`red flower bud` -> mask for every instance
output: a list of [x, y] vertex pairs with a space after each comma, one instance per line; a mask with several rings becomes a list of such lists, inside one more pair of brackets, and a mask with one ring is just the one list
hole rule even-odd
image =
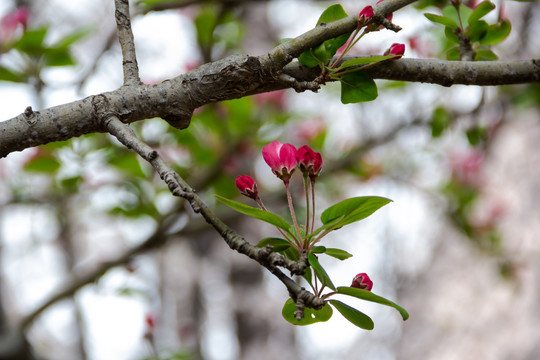
[[374, 15], [373, 9], [371, 5], [370, 7], [369, 5], [365, 7], [364, 8], [359, 14], [358, 26], [360, 27], [366, 24]]
[[255, 183], [254, 179], [247, 175], [242, 175], [237, 177], [235, 183], [241, 194], [253, 199], [256, 200], [258, 199], [258, 192], [256, 183]]
[[405, 44], [395, 43], [390, 46], [390, 48], [383, 54], [386, 55], [397, 55], [390, 60], [395, 60], [400, 59], [403, 55], [405, 51]]
[[297, 154], [297, 158], [298, 166], [304, 175], [308, 175], [313, 183], [319, 174], [321, 170], [322, 164], [322, 157], [320, 153], [313, 151], [309, 146], [305, 145], [298, 149]]
[[369, 277], [366, 273], [359, 273], [354, 277], [352, 282], [351, 287], [368, 290], [370, 292], [373, 286], [373, 283]]
[[275, 175], [286, 183], [288, 183], [297, 165], [296, 155], [297, 151], [293, 145], [289, 144], [283, 144], [277, 141], [274, 141], [269, 144], [265, 145], [262, 150], [262, 154], [265, 161], [271, 168]]

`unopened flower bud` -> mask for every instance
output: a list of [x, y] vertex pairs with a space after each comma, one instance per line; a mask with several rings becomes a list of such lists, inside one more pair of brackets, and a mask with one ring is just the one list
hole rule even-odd
[[256, 183], [255, 183], [254, 179], [247, 175], [242, 175], [237, 177], [235, 183], [241, 194], [246, 196], [255, 200], [258, 199], [258, 192]]
[[365, 7], [364, 8], [359, 14], [358, 25], [358, 27], [361, 27], [365, 25], [374, 15], [373, 9], [371, 5], [370, 7], [369, 5]]
[[385, 56], [390, 55], [397, 55], [390, 60], [395, 60], [400, 59], [403, 55], [405, 51], [405, 44], [395, 43], [390, 46], [390, 47], [384, 54]]
[[321, 171], [322, 165], [322, 157], [320, 153], [313, 151], [309, 146], [305, 145], [298, 149], [297, 154], [297, 158], [298, 166], [305, 176], [309, 176], [313, 183]]
[[366, 273], [359, 273], [354, 277], [352, 282], [351, 287], [368, 290], [370, 292], [373, 286], [373, 283], [369, 277]]

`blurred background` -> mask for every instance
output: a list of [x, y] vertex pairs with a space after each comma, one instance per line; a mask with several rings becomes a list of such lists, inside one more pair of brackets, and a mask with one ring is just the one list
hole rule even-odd
[[[336, 313], [329, 322], [294, 328], [280, 316], [288, 293], [281, 283], [253, 261], [229, 249], [219, 235], [171, 193], [150, 167], [109, 135], [94, 134], [14, 153], [0, 160], [0, 359], [316, 359], [540, 359], [540, 242], [540, 86], [536, 84], [498, 87], [442, 86], [377, 80], [380, 97], [369, 103], [341, 105], [338, 84], [328, 84], [317, 94], [280, 91], [199, 107], [188, 130], [179, 131], [157, 118], [131, 124], [138, 135], [153, 147], [188, 181], [229, 226], [255, 245], [261, 238], [279, 235], [274, 228], [215, 204], [214, 194], [239, 199], [234, 177], [245, 174], [255, 177], [265, 205], [278, 213], [287, 211], [284, 187], [262, 160], [261, 147], [274, 140], [309, 146], [323, 154], [323, 171], [317, 183], [318, 210], [350, 196], [386, 196], [394, 201], [367, 219], [326, 237], [323, 245], [342, 248], [355, 255], [346, 261], [322, 259], [335, 284], [347, 287], [355, 274], [366, 271], [374, 282], [373, 291], [406, 307], [411, 317], [405, 323], [394, 309], [360, 302], [353, 304], [373, 318], [374, 331], [359, 330]], [[113, 0], [86, 0], [0, 1], [0, 121], [19, 115], [29, 105], [38, 110], [118, 88], [122, 84], [121, 55], [116, 39]], [[132, 3], [133, 28], [142, 82], [156, 83], [232, 54], [264, 55], [283, 38], [294, 37], [312, 28], [330, 1], [259, 1], [145, 0]], [[426, 19], [423, 12], [440, 13], [446, 0], [423, 0], [394, 14], [394, 22], [404, 29], [400, 32], [380, 31], [364, 37], [353, 50], [355, 55], [380, 55], [394, 42], [406, 43], [405, 57], [446, 59], [449, 48], [442, 29]], [[486, 19], [493, 24], [508, 18], [513, 26], [509, 38], [490, 49], [502, 60], [538, 58], [539, 2], [499, 1]], [[296, 208], [303, 212], [302, 184], [298, 177], [291, 183]], [[341, 1], [348, 14], [355, 14], [371, 2]], [[24, 331], [16, 330], [21, 320], [27, 324]]]

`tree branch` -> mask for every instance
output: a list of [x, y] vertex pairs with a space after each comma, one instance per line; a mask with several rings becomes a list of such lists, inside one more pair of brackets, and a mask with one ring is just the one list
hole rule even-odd
[[134, 42], [129, 11], [129, 0], [115, 0], [115, 17], [117, 25], [117, 30], [122, 53], [123, 63], [124, 85], [136, 85], [140, 84], [139, 71], [136, 56], [135, 46]]
[[203, 217], [222, 237], [230, 248], [255, 260], [268, 269], [285, 284], [293, 299], [301, 295], [308, 307], [319, 307], [323, 305], [314, 294], [310, 297], [304, 294], [305, 290], [301, 288], [298, 284], [283, 274], [276, 266], [281, 266], [288, 269], [292, 275], [302, 275], [307, 265], [307, 257], [301, 257], [299, 261], [292, 261], [279, 254], [272, 251], [272, 247], [259, 248], [252, 245], [232, 230], [212, 212], [189, 185], [173, 170], [165, 163], [156, 151], [135, 136], [131, 128], [122, 122], [114, 114], [104, 118], [105, 128], [123, 144], [136, 152], [153, 166], [162, 179], [168, 186], [173, 195], [186, 199], [196, 213], [200, 213]]

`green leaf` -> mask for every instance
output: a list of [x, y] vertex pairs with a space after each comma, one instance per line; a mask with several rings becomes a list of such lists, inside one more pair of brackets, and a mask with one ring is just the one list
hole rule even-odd
[[[455, 7], [453, 5], [449, 5], [443, 9], [442, 13], [444, 17], [449, 18], [455, 22], [456, 24], [460, 24], [457, 11]], [[459, 12], [463, 29], [467, 28], [468, 24], [468, 19], [473, 11], [472, 9], [466, 6], [460, 6], [459, 8]]]
[[326, 286], [335, 291], [336, 289], [330, 278], [324, 269], [320, 264], [316, 256], [309, 252], [308, 257], [308, 261], [313, 268], [315, 274], [324, 286]]
[[469, 38], [471, 42], [477, 42], [481, 39], [487, 34], [489, 26], [487, 22], [483, 20], [481, 20], [474, 23], [474, 24], [469, 27], [468, 34]]
[[308, 325], [313, 324], [319, 322], [325, 322], [329, 320], [333, 314], [332, 308], [326, 303], [320, 310], [316, 310], [311, 308], [304, 308], [304, 317], [299, 321], [295, 318], [294, 314], [296, 310], [296, 304], [290, 297], [285, 303], [282, 310], [282, 317], [290, 323], [294, 325]]
[[[327, 24], [331, 22], [339, 20], [344, 18], [348, 16], [348, 15], [340, 4], [335, 4], [327, 8], [322, 14], [318, 20], [317, 25], [318, 27], [323, 22]], [[345, 44], [351, 33], [347, 33], [332, 39], [327, 40], [323, 43], [325, 47], [327, 53], [327, 57], [330, 58], [336, 53], [339, 48]]]
[[327, 9], [326, 8], [319, 18], [317, 22], [317, 26], [319, 26], [323, 22], [327, 24], [331, 22], [339, 20], [348, 16], [348, 15], [340, 4], [330, 5]]
[[89, 26], [85, 26], [75, 30], [55, 43], [52, 47], [55, 48], [67, 48], [79, 40], [86, 36], [92, 32], [93, 28]]
[[448, 27], [453, 30], [454, 29], [458, 27], [457, 23], [453, 20], [447, 17], [429, 13], [425, 13], [424, 16], [429, 20], [435, 23], [437, 23], [445, 26]]
[[365, 64], [376, 63], [394, 58], [397, 56], [393, 55], [388, 55], [386, 56], [382, 56], [362, 57], [353, 59], [345, 61], [346, 62], [342, 63], [339, 69], [341, 70], [348, 67], [352, 66], [361, 65]]
[[452, 43], [459, 44], [459, 40], [458, 38], [453, 32], [450, 28], [447, 27], [446, 26], [444, 31], [446, 39]]
[[317, 59], [313, 54], [311, 49], [309, 49], [301, 54], [298, 58], [298, 61], [303, 65], [310, 68], [314, 67], [319, 65], [319, 61]]
[[459, 48], [456, 46], [457, 47], [453, 47], [447, 51], [446, 56], [447, 60], [453, 61], [457, 61], [460, 59], [460, 55]]
[[49, 66], [68, 66], [76, 64], [68, 49], [66, 48], [49, 48], [45, 49], [43, 53], [45, 64]]
[[344, 250], [335, 248], [327, 248], [325, 252], [325, 254], [338, 259], [341, 260], [345, 260], [353, 256], [353, 255]]
[[25, 164], [24, 168], [26, 171], [46, 173], [54, 173], [60, 168], [61, 164], [52, 156], [39, 156], [34, 158]]
[[338, 287], [337, 290], [338, 293], [355, 297], [363, 300], [377, 303], [395, 308], [402, 316], [403, 320], [408, 320], [409, 316], [408, 312], [404, 308], [393, 302], [373, 293], [370, 291], [363, 289], [356, 288], [350, 287]]
[[489, 50], [478, 50], [476, 53], [474, 61], [493, 61], [498, 60], [498, 57], [493, 51]]
[[[345, 44], [351, 33], [344, 34], [335, 38], [327, 40], [318, 46], [304, 52], [297, 58], [302, 65], [309, 67], [314, 67], [321, 63], [322, 64], [326, 64], [328, 60], [336, 53], [339, 48]], [[344, 18], [348, 16], [341, 5], [336, 4], [327, 8], [322, 14], [317, 22], [316, 26], [318, 26], [322, 23], [329, 23]]]
[[33, 55], [39, 55], [43, 51], [44, 47], [43, 42], [48, 30], [47, 26], [35, 29], [29, 30], [24, 32], [20, 39], [13, 44], [13, 47], [23, 52]]
[[21, 83], [26, 82], [26, 77], [25, 75], [21, 73], [15, 72], [5, 67], [1, 66], [0, 67], [0, 80], [3, 81], [17, 82]]
[[469, 17], [468, 20], [469, 25], [471, 26], [475, 23], [481, 18], [486, 15], [493, 10], [496, 6], [492, 3], [489, 1], [484, 1], [476, 7]]
[[291, 247], [291, 243], [284, 239], [278, 238], [265, 238], [261, 240], [258, 242], [257, 247], [261, 248], [269, 245], [272, 246], [274, 251], [277, 252], [285, 251]]
[[217, 199], [224, 204], [237, 211], [241, 213], [255, 218], [266, 222], [276, 226], [284, 230], [289, 231], [290, 225], [282, 218], [280, 216], [273, 213], [252, 207], [239, 202], [234, 201], [223, 197], [218, 195], [215, 195]]
[[341, 102], [344, 104], [355, 103], [375, 100], [378, 95], [377, 87], [373, 79], [363, 71], [359, 70], [351, 73], [345, 74], [340, 78], [341, 86]]
[[327, 251], [326, 247], [322, 246], [316, 246], [311, 249], [311, 253], [317, 254], [324, 253]]
[[363, 219], [369, 216], [379, 209], [392, 201], [392, 200], [386, 198], [374, 196], [367, 196], [365, 197], [357, 197], [344, 200], [326, 209], [321, 215], [321, 220], [323, 224], [328, 224], [336, 219], [341, 218], [339, 222], [333, 224], [331, 231], [346, 225]]
[[355, 325], [363, 329], [370, 330], [374, 329], [374, 324], [371, 318], [365, 314], [337, 300], [329, 300], [328, 302], [332, 305], [349, 321]]
[[451, 122], [452, 118], [449, 112], [445, 108], [441, 107], [437, 107], [433, 112], [431, 120], [431, 124], [432, 136], [434, 138], [440, 137], [447, 128]]
[[493, 45], [498, 43], [502, 41], [510, 34], [511, 30], [511, 24], [507, 19], [497, 24], [489, 25], [486, 35], [480, 40], [480, 44], [485, 45]]

